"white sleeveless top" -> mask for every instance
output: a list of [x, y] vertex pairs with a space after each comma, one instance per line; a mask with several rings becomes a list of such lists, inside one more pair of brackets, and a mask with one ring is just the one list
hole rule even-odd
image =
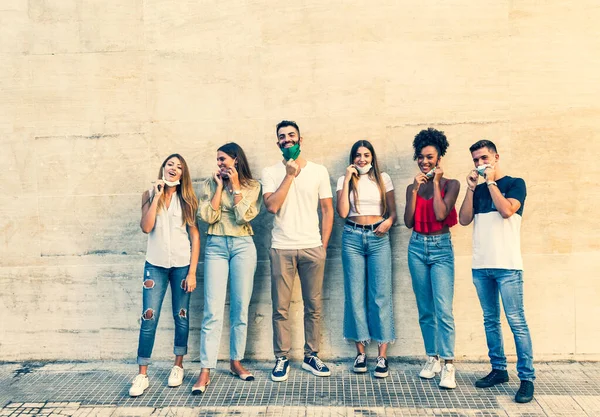
[[[183, 221], [183, 215], [182, 210], [177, 192], [172, 195], [169, 208], [163, 207], [161, 211], [157, 214], [154, 228], [148, 235], [148, 239], [146, 257], [146, 261], [153, 265], [166, 268], [187, 266], [190, 264], [191, 250], [191, 245], [186, 225]], [[151, 196], [154, 190], [150, 190]]]

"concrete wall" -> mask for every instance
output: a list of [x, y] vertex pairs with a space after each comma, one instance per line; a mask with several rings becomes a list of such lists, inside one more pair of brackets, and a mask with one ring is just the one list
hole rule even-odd
[[[279, 159], [273, 126], [284, 117], [298, 121], [303, 131], [305, 156], [328, 167], [332, 183], [343, 173], [351, 143], [362, 138], [371, 139], [396, 186], [399, 213], [404, 209], [404, 189], [416, 172], [410, 141], [420, 129], [430, 126], [445, 130], [451, 144], [444, 171], [463, 182], [471, 165], [468, 146], [481, 137], [496, 141], [506, 171], [526, 179], [528, 192], [523, 225], [526, 307], [537, 359], [600, 358], [600, 311], [598, 154], [600, 118], [600, 34], [597, 28], [600, 8], [595, 0], [429, 1], [301, 1], [297, 2], [224, 0], [10, 0], [0, 4], [0, 176], [2, 199], [0, 206], [0, 360], [59, 359], [134, 359], [141, 311], [141, 282], [146, 238], [139, 229], [140, 199], [164, 157], [175, 150], [188, 158], [196, 184], [212, 171], [217, 146], [233, 140], [245, 147], [255, 172]], [[470, 278], [471, 227], [453, 229], [456, 258], [456, 290], [457, 356], [473, 360], [486, 356], [481, 310]], [[424, 354], [405, 255], [410, 232], [400, 222], [392, 229], [396, 333], [399, 338], [389, 353], [400, 357]], [[268, 255], [271, 216], [263, 212], [254, 222], [260, 257], [251, 307], [247, 357], [272, 358]], [[343, 300], [340, 248], [341, 221], [337, 217], [327, 263], [323, 357], [352, 356], [353, 347], [343, 342], [341, 324]], [[191, 359], [198, 359], [202, 301], [202, 272], [192, 300]], [[173, 328], [167, 313], [160, 324], [154, 358], [170, 357]], [[295, 355], [302, 353], [301, 304], [297, 290], [293, 310]], [[228, 357], [228, 331], [224, 330], [221, 355]], [[509, 332], [506, 336], [507, 351], [514, 352]]]

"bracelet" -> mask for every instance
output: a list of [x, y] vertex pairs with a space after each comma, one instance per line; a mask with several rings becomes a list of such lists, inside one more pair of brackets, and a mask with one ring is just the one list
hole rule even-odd
[[475, 188], [467, 187], [470, 191], [474, 192]]
[[233, 190], [233, 194], [234, 196], [241, 195], [242, 193], [242, 191], [240, 190]]
[[490, 182], [486, 182], [486, 183], [488, 187], [492, 185], [495, 185], [497, 188], [497, 183], [494, 181], [488, 181]]

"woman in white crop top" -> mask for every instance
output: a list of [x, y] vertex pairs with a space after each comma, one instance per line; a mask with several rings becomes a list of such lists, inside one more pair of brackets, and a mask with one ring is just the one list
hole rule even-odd
[[175, 362], [168, 379], [168, 385], [172, 387], [181, 385], [183, 380], [182, 358], [187, 352], [189, 329], [189, 306], [190, 294], [196, 287], [196, 270], [200, 249], [199, 233], [196, 222], [196, 213], [198, 206], [198, 201], [194, 192], [187, 163], [180, 154], [172, 154], [164, 160], [159, 170], [158, 179], [152, 189], [144, 192], [142, 198], [142, 216], [140, 224], [143, 232], [149, 234], [143, 280], [143, 306], [137, 358], [139, 373], [134, 379], [129, 391], [130, 397], [140, 396], [149, 385], [147, 371], [152, 352], [163, 300], [169, 285], [171, 287], [172, 305], [175, 328], [174, 348]]
[[349, 162], [345, 175], [339, 178], [337, 185], [337, 213], [346, 220], [342, 241], [342, 254], [344, 277], [345, 300], [343, 333], [344, 338], [355, 342], [357, 353], [353, 368], [354, 372], [361, 373], [367, 372], [366, 344], [372, 340], [378, 342], [378, 355], [374, 372], [374, 377], [383, 378], [388, 376], [387, 348], [389, 343], [395, 340], [392, 297], [392, 257], [388, 231], [396, 220], [396, 210], [393, 185], [390, 176], [379, 170], [375, 151], [371, 143], [364, 139], [355, 143], [350, 151]]

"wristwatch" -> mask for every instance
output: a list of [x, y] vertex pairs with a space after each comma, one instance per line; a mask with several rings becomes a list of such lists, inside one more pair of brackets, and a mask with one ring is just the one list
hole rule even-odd
[[242, 193], [242, 191], [240, 190], [233, 190], [233, 194], [234, 196], [237, 195], [241, 195]]
[[492, 185], [498, 186], [496, 182], [494, 181], [488, 181], [490, 182], [486, 182], [486, 183], [488, 187]]

